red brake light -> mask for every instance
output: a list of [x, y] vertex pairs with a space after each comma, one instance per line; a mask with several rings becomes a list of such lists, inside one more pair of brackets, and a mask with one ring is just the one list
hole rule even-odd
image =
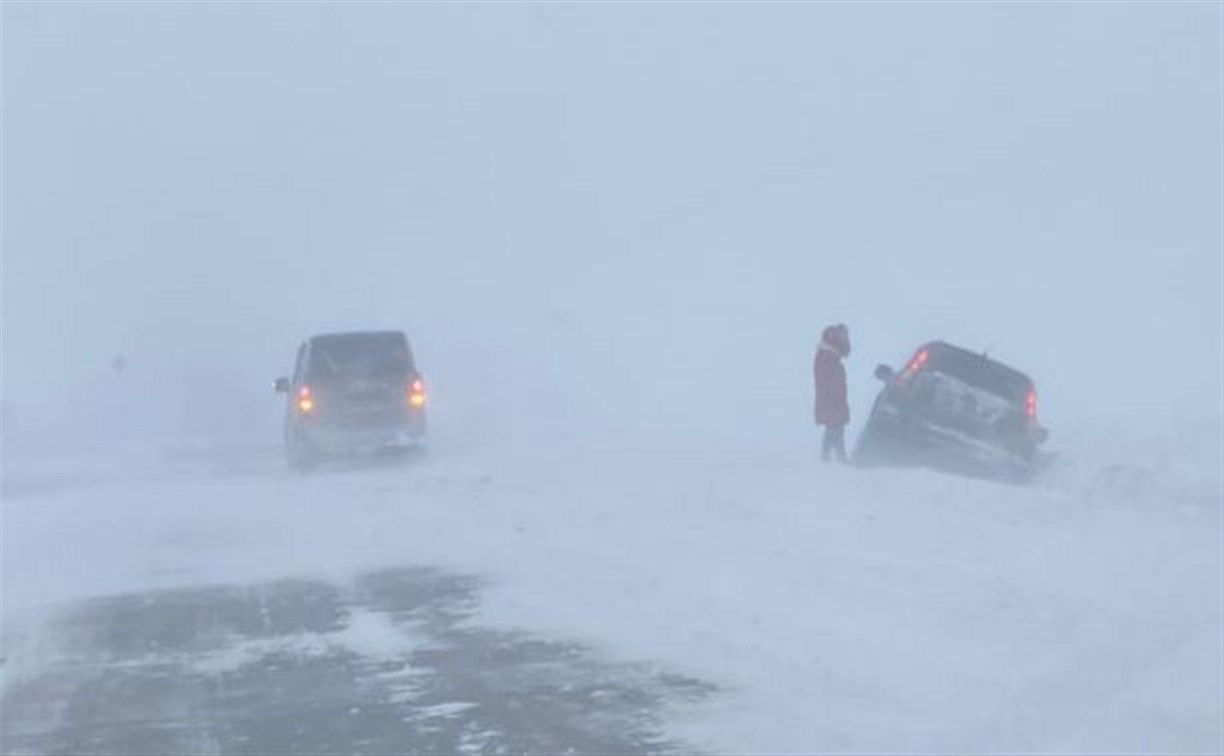
[[308, 414], [312, 412], [315, 406], [313, 396], [309, 386], [302, 386], [299, 390], [296, 403], [299, 411], [304, 414]]
[[904, 373], [905, 377], [911, 377], [918, 372], [929, 358], [929, 350], [923, 349], [915, 355], [905, 369]]
[[1035, 388], [1031, 388], [1026, 396], [1025, 407], [1026, 416], [1030, 419], [1035, 419], [1037, 415], [1037, 397]]
[[426, 392], [424, 382], [419, 378], [413, 380], [409, 387], [408, 398], [409, 405], [414, 408], [422, 408], [426, 403]]

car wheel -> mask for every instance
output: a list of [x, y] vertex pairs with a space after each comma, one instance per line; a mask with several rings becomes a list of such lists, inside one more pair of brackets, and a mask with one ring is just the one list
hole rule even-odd
[[870, 417], [866, 425], [860, 433], [854, 452], [853, 459], [855, 464], [863, 466], [872, 466], [881, 464], [883, 460], [882, 439], [878, 420], [874, 417]]
[[318, 457], [314, 452], [290, 435], [286, 437], [286, 456], [289, 469], [295, 472], [307, 472], [318, 465]]
[[398, 458], [401, 462], [410, 463], [419, 460], [426, 456], [427, 452], [427, 447], [423, 441], [417, 443], [399, 448], [394, 451], [394, 456]]

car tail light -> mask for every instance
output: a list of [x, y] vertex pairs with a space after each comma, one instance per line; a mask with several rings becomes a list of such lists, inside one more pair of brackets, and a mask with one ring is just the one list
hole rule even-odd
[[426, 392], [424, 382], [419, 378], [413, 380], [409, 387], [408, 398], [409, 405], [414, 408], [423, 408], [426, 403]]
[[1026, 396], [1025, 403], [1025, 413], [1027, 418], [1031, 421], [1035, 421], [1037, 416], [1037, 396], [1035, 388], [1030, 388]]
[[923, 349], [916, 354], [907, 365], [900, 377], [904, 379], [912, 378], [916, 373], [920, 371], [927, 361], [929, 357], [929, 350]]
[[315, 401], [311, 389], [307, 386], [302, 386], [299, 390], [297, 397], [296, 404], [299, 411], [303, 414], [308, 414], [312, 413], [315, 407]]

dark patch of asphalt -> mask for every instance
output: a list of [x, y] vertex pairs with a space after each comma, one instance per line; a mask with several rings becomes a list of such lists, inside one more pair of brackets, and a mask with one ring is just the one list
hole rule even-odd
[[300, 579], [253, 586], [211, 586], [95, 599], [68, 608], [40, 635], [38, 667], [6, 684], [0, 707], [0, 749], [6, 754], [494, 754], [633, 754], [692, 750], [664, 735], [668, 714], [697, 705], [715, 691], [711, 684], [646, 665], [606, 662], [582, 644], [538, 637], [523, 632], [474, 627], [470, 620], [479, 600], [480, 580], [411, 567], [367, 574], [346, 585]]

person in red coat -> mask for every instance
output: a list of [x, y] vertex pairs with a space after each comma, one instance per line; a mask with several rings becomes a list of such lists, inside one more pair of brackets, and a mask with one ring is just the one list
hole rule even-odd
[[847, 393], [846, 375], [842, 360], [850, 354], [850, 340], [847, 326], [839, 324], [825, 328], [814, 361], [815, 403], [815, 423], [825, 427], [822, 445], [822, 459], [828, 462], [834, 454], [841, 461], [846, 461], [844, 430], [850, 419]]

